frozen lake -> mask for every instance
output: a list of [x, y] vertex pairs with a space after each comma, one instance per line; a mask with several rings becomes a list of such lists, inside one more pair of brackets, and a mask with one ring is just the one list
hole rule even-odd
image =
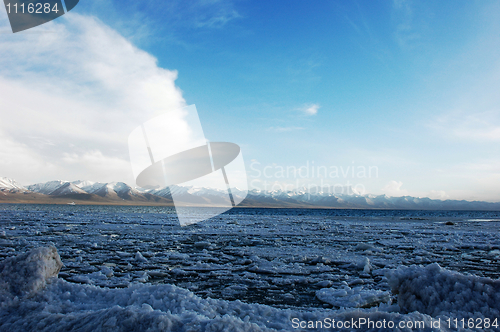
[[172, 284], [189, 290], [201, 297], [264, 304], [279, 308], [339, 308], [347, 303], [328, 300], [316, 293], [326, 288], [373, 292], [382, 296], [363, 302], [352, 302], [353, 307], [372, 307], [388, 299], [395, 300], [383, 271], [401, 266], [437, 264], [449, 270], [497, 279], [500, 275], [500, 259], [500, 212], [437, 211], [333, 210], [264, 209], [236, 208], [214, 219], [186, 227], [179, 227], [173, 208], [144, 207], [24, 205], [0, 205], [0, 260], [37, 247], [53, 244], [57, 249], [64, 265], [58, 277], [73, 283], [119, 288], [127, 287], [133, 283]]

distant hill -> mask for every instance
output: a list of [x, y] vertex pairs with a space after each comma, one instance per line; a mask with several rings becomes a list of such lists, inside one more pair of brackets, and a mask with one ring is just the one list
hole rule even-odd
[[[12, 179], [3, 177], [0, 181], [0, 202], [9, 203], [65, 204], [73, 202], [77, 204], [149, 205], [173, 205], [172, 192], [178, 201], [193, 202], [200, 206], [215, 205], [228, 205], [227, 193], [218, 189], [175, 186], [153, 189], [134, 188], [122, 182], [104, 183], [80, 180], [71, 182], [58, 180], [30, 185], [26, 187], [22, 186]], [[408, 196], [398, 197], [391, 197], [384, 195], [359, 195], [351, 190], [346, 194], [332, 192], [323, 188], [317, 188], [313, 190], [299, 189], [287, 192], [281, 191], [260, 191], [254, 190], [246, 192], [237, 188], [231, 188], [232, 195], [240, 198], [247, 197], [237, 206], [244, 207], [283, 208], [341, 208], [364, 209], [402, 209], [425, 210], [487, 210], [500, 211], [500, 203], [494, 203], [478, 201], [452, 200], [438, 200]]]

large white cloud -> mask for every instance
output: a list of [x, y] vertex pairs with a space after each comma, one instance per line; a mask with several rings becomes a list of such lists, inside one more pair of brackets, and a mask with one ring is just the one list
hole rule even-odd
[[[134, 128], [159, 113], [184, 106], [185, 102], [179, 88], [175, 86], [177, 72], [158, 67], [156, 58], [136, 47], [118, 33], [94, 18], [70, 13], [32, 32], [12, 34], [0, 34], [0, 136], [0, 175], [14, 178], [25, 184], [45, 180], [86, 178], [99, 181], [126, 181], [133, 184], [132, 174], [128, 161], [127, 136]], [[7, 18], [0, 14], [0, 30], [4, 31], [8, 26]]]

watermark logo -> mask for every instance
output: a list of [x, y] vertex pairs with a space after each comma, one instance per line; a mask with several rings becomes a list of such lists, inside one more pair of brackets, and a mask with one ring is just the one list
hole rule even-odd
[[221, 214], [235, 206], [246, 198], [248, 191], [248, 186], [243, 158], [239, 146], [233, 143], [225, 142], [210, 142], [205, 138], [195, 105], [191, 105], [183, 108], [167, 112], [144, 123], [133, 130], [129, 137], [129, 150], [132, 167], [137, 186], [145, 189], [156, 190], [169, 190], [174, 204], [180, 224], [184, 226], [202, 221]]
[[79, 0], [4, 0], [4, 3], [13, 33], [19, 32], [25, 30], [35, 27], [53, 20], [63, 15], [73, 9], [78, 4]]
[[307, 199], [311, 199], [311, 195], [364, 195], [367, 191], [364, 184], [367, 180], [375, 179], [379, 177], [379, 170], [377, 166], [373, 165], [366, 165], [356, 164], [353, 160], [350, 165], [319, 165], [312, 161], [307, 161], [301, 166], [272, 164], [264, 165], [257, 161], [253, 160], [249, 166], [250, 190], [269, 192], [302, 192], [306, 194]]

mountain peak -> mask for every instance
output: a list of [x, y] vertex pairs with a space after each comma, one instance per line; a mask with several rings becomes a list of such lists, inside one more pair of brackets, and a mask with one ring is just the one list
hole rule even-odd
[[0, 177], [0, 189], [3, 189], [17, 191], [26, 191], [27, 189], [19, 184], [13, 179], [6, 177]]

